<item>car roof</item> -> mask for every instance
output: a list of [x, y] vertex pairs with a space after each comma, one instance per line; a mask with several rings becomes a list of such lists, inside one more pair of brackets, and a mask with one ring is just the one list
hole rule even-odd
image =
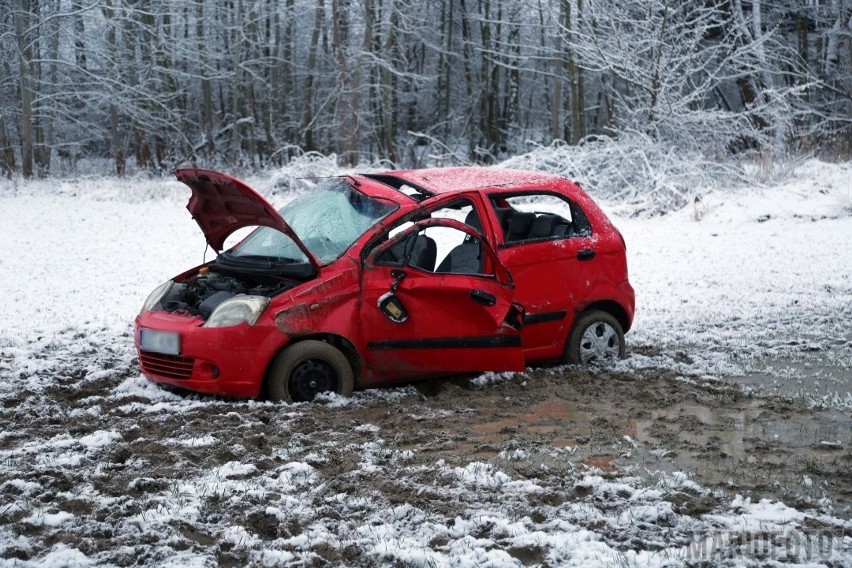
[[546, 182], [562, 179], [559, 175], [540, 172], [508, 169], [492, 167], [451, 167], [449, 168], [431, 168], [412, 170], [400, 170], [371, 174], [360, 174], [364, 177], [402, 191], [404, 186], [412, 187], [419, 196], [408, 195], [417, 201], [432, 195], [453, 193], [486, 188], [506, 188]]

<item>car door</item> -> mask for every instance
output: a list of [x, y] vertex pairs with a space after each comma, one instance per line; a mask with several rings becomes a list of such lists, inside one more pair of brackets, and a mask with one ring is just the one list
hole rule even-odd
[[[474, 229], [458, 221], [447, 219], [429, 219], [415, 224], [373, 250], [365, 260], [362, 275], [359, 322], [366, 366], [362, 383], [369, 383], [374, 380], [391, 380], [471, 372], [500, 371], [522, 371], [524, 367], [520, 336], [523, 309], [513, 303], [514, 289], [510, 273], [500, 264], [495, 253]], [[441, 259], [427, 249], [446, 248], [447, 232], [463, 236]], [[452, 269], [452, 260], [472, 258], [471, 247], [476, 247], [489, 262], [474, 263], [456, 262], [459, 272]], [[390, 249], [398, 249], [404, 244], [402, 257], [387, 254]]]
[[503, 238], [498, 240], [497, 255], [505, 267], [512, 272], [516, 288], [516, 300], [525, 306], [526, 312], [522, 341], [527, 360], [545, 360], [559, 358], [576, 311], [589, 295], [598, 277], [600, 268], [596, 253], [596, 238], [585, 216], [578, 206], [561, 196], [544, 192], [525, 194], [516, 198], [502, 196], [491, 199], [499, 228], [495, 232]]

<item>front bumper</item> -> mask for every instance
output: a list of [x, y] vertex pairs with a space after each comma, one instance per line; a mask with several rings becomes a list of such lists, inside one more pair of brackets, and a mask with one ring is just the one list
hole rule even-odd
[[[201, 318], [184, 316], [158, 311], [148, 311], [137, 316], [134, 337], [142, 373], [148, 380], [202, 393], [244, 398], [254, 398], [259, 395], [266, 370], [270, 361], [287, 342], [287, 337], [273, 325], [265, 325], [262, 320], [252, 327], [245, 323], [234, 326], [221, 328], [209, 328], [201, 327], [204, 322]], [[174, 332], [180, 334], [180, 354], [168, 355], [140, 350], [140, 333], [142, 329]]]

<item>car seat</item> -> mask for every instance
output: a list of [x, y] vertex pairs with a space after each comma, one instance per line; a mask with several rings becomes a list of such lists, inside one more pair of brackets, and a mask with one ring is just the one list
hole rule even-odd
[[506, 242], [517, 241], [521, 241], [527, 239], [530, 227], [536, 218], [535, 213], [516, 211], [509, 220], [509, 229], [506, 238]]
[[[467, 274], [482, 274], [484, 269], [482, 254], [482, 247], [478, 238], [466, 235], [464, 241], [451, 250], [449, 254], [444, 258], [438, 267], [435, 272], [447, 273], [447, 272]], [[466, 224], [481, 232], [481, 224], [478, 215], [474, 209], [467, 216], [465, 220]]]
[[425, 270], [430, 272], [434, 271], [437, 254], [437, 246], [435, 241], [430, 237], [422, 233], [414, 233], [404, 240], [392, 246], [379, 256], [378, 261], [383, 263], [398, 264], [402, 264], [408, 251], [408, 247], [411, 247], [408, 257], [408, 265]]
[[409, 265], [426, 271], [433, 272], [435, 268], [437, 253], [437, 246], [435, 240], [424, 234], [417, 234]]
[[541, 214], [532, 222], [528, 236], [529, 239], [539, 239], [548, 238], [555, 235], [556, 228], [562, 220], [557, 215], [547, 214]]
[[508, 234], [509, 228], [509, 224], [511, 217], [515, 214], [515, 210], [509, 207], [505, 208], [495, 207], [495, 213], [499, 224], [502, 229], [505, 238]]

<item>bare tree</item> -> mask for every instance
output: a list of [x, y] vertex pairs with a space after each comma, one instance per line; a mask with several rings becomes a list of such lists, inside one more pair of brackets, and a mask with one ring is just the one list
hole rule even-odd
[[163, 171], [183, 163], [227, 164], [231, 168], [257, 168], [306, 152], [336, 153], [342, 163], [383, 160], [403, 165], [493, 161], [504, 154], [522, 152], [530, 144], [561, 140], [576, 145], [604, 137], [620, 139], [632, 134], [672, 147], [696, 149], [718, 159], [756, 150], [764, 155], [817, 147], [852, 148], [852, 5], [849, 1], [745, 0], [443, 0], [429, 4], [407, 0], [235, 0], [220, 2], [166, 0], [0, 0], [0, 168], [29, 177], [73, 166], [72, 155], [107, 163], [120, 175], [132, 169]]

